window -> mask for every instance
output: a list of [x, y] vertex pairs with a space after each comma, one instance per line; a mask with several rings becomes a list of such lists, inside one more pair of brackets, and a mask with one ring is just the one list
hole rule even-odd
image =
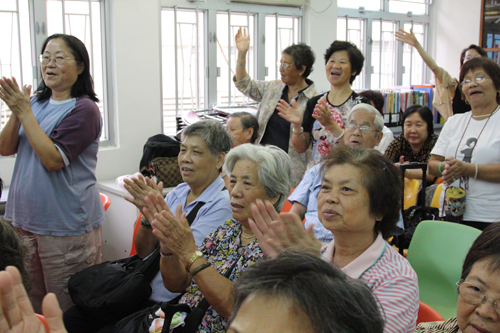
[[[262, 80], [271, 80], [280, 78], [277, 63], [280, 59], [282, 50], [292, 44], [300, 41], [301, 31], [301, 12], [298, 8], [251, 5], [252, 12], [248, 11], [248, 5], [237, 3], [226, 4], [220, 3], [208, 3], [201, 9], [180, 0], [164, 1], [161, 16], [163, 118], [163, 133], [172, 135], [176, 130], [176, 117], [186, 116], [189, 111], [209, 109], [216, 105], [233, 105], [254, 102], [235, 89], [233, 78], [236, 66], [237, 50], [234, 44], [234, 38], [239, 28], [245, 28], [250, 35], [250, 47], [247, 57], [246, 70], [252, 78]], [[177, 7], [177, 3], [184, 8]]]
[[[356, 45], [365, 56], [365, 62], [362, 73], [355, 80], [352, 85], [354, 89], [386, 89], [398, 86], [409, 86], [413, 84], [422, 84], [427, 83], [426, 68], [423, 61], [416, 50], [412, 47], [396, 41], [394, 35], [399, 28], [408, 31], [412, 29], [420, 43], [426, 49], [427, 34], [429, 18], [427, 14], [429, 0], [384, 0], [380, 1], [366, 0], [338, 0], [339, 7], [345, 7], [338, 9], [337, 34], [338, 39], [350, 41]], [[406, 13], [412, 11], [411, 15]]]
[[[35, 91], [40, 79], [40, 67], [37, 58], [46, 37], [56, 33], [62, 33], [74, 35], [84, 42], [89, 53], [91, 66], [90, 70], [94, 81], [94, 88], [100, 101], [98, 105], [103, 119], [103, 129], [101, 137], [101, 141], [110, 139], [108, 121], [109, 117], [105, 61], [106, 57], [103, 26], [104, 8], [104, 0], [32, 0], [34, 19], [30, 24], [28, 0], [8, 0], [0, 2], [0, 27], [4, 33], [0, 34], [0, 74], [9, 77], [23, 78], [19, 84], [32, 84]], [[2, 115], [2, 126], [8, 119], [10, 114], [5, 105], [1, 105]], [[33, 50], [30, 45], [34, 45]]]

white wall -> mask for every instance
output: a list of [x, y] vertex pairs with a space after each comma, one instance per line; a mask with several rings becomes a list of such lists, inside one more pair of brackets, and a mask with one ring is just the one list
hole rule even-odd
[[[97, 176], [99, 181], [111, 180], [120, 175], [137, 172], [142, 148], [148, 137], [161, 132], [161, 108], [160, 31], [160, 1], [128, 0], [111, 1], [111, 35], [109, 39], [113, 49], [112, 60], [110, 64], [114, 70], [113, 84], [116, 113], [116, 146], [100, 150], [98, 157]], [[481, 0], [435, 0], [432, 6], [430, 53], [438, 63], [456, 77], [459, 71], [459, 55], [461, 50], [470, 44], [479, 42], [480, 14]], [[336, 21], [337, 13], [336, 0], [324, 13], [319, 14], [306, 7], [305, 12], [305, 30], [304, 41], [309, 44], [316, 53], [317, 61], [311, 78], [316, 84], [318, 90], [328, 90], [329, 86], [324, 71], [323, 53], [336, 36]], [[0, 158], [0, 175], [8, 186], [12, 174], [14, 158]], [[310, 0], [310, 5], [317, 11], [325, 10], [329, 2], [324, 0]]]

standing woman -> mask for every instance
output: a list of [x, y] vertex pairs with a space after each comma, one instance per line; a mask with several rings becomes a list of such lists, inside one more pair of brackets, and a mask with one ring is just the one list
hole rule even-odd
[[30, 266], [33, 284], [30, 296], [36, 312], [41, 314], [41, 301], [48, 292], [55, 293], [64, 311], [72, 305], [67, 289], [67, 281], [72, 274], [101, 261], [101, 239], [104, 210], [97, 187], [95, 173], [102, 123], [90, 71], [89, 57], [84, 44], [73, 35], [55, 34], [48, 37], [42, 48], [41, 60], [42, 80], [34, 97], [30, 99], [31, 86], [25, 86], [20, 90], [15, 79], [0, 78], [0, 97], [12, 111], [12, 115], [0, 135], [0, 155], [17, 155], [4, 218], [12, 223], [20, 234], [32, 237], [35, 249]]
[[[500, 214], [500, 160], [500, 105], [500, 67], [491, 59], [484, 57], [479, 57], [466, 62], [462, 67], [460, 74], [460, 80], [464, 97], [468, 101], [472, 108], [470, 112], [455, 115], [449, 118], [442, 130], [435, 146], [431, 153], [431, 158], [429, 162], [429, 172], [438, 177], [442, 175], [445, 190], [450, 186], [461, 187], [465, 192], [465, 197], [461, 197], [460, 203], [465, 202], [465, 211], [462, 204], [450, 206], [451, 215], [447, 216], [447, 220], [461, 221], [463, 215], [463, 223], [483, 230], [491, 223], [498, 221]], [[442, 191], [440, 203], [446, 192], [454, 192], [450, 189]]]
[[[326, 68], [326, 76], [331, 85], [330, 91], [312, 98], [308, 103], [303, 118], [291, 117], [290, 113], [284, 114], [285, 119], [290, 119], [294, 127], [293, 146], [298, 153], [304, 153], [313, 142], [313, 150], [311, 161], [313, 165], [319, 163], [321, 157], [327, 156], [331, 146], [344, 136], [336, 120], [347, 123], [350, 111], [355, 104], [363, 103], [371, 104], [367, 99], [361, 97], [351, 89], [351, 85], [357, 75], [361, 72], [364, 61], [364, 57], [360, 50], [353, 44], [349, 42], [337, 40], [333, 42], [327, 50], [324, 56]], [[340, 135], [335, 134], [340, 131]]]
[[[409, 33], [401, 29], [395, 33], [397, 41], [403, 42], [412, 46], [416, 49], [424, 61], [434, 74], [436, 79], [436, 93], [433, 100], [433, 104], [446, 121], [453, 114], [469, 112], [471, 109], [470, 105], [462, 98], [459, 82], [454, 78], [445, 70], [437, 65], [436, 63], [422, 47], [411, 30]], [[460, 67], [469, 60], [476, 57], [487, 57], [487, 53], [479, 46], [472, 44], [461, 52], [460, 61]]]
[[[309, 154], [299, 154], [293, 149], [292, 137], [302, 134], [293, 130], [294, 119], [301, 121], [307, 102], [317, 93], [313, 82], [307, 78], [312, 71], [315, 57], [310, 47], [302, 43], [292, 45], [283, 50], [279, 68], [281, 80], [267, 81], [258, 81], [252, 80], [246, 71], [246, 58], [250, 43], [250, 38], [241, 27], [235, 37], [235, 41], [238, 52], [236, 71], [234, 79], [236, 88], [245, 95], [260, 103], [257, 117], [259, 124], [259, 133], [256, 143], [264, 145], [273, 145], [277, 146], [289, 154], [294, 165], [292, 177], [292, 187], [297, 186], [305, 172]], [[279, 117], [282, 112], [290, 113], [294, 116], [287, 118]]]

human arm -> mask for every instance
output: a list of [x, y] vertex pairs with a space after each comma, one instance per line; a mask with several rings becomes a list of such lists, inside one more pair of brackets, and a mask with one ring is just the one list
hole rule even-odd
[[[195, 260], [187, 272], [186, 265], [193, 255], [198, 249], [188, 223], [182, 211], [181, 205], [177, 206], [176, 217], [171, 213], [161, 197], [150, 194], [149, 198], [145, 201], [162, 205], [163, 211], [156, 214], [152, 224], [155, 236], [159, 239], [163, 253], [173, 254], [172, 258], [163, 256], [160, 263], [160, 267], [164, 284], [166, 288], [173, 292], [183, 292], [189, 286], [192, 278], [190, 274], [193, 270], [207, 262], [206, 258], [202, 257]], [[232, 282], [221, 275], [213, 267], [208, 267], [197, 274], [193, 277], [200, 290], [211, 306], [224, 318], [228, 318], [231, 312], [233, 303], [232, 294]]]
[[[50, 171], [57, 171], [65, 166], [62, 156], [52, 140], [43, 132], [33, 114], [30, 102], [30, 96], [31, 86], [25, 86], [21, 92], [15, 78], [12, 79], [4, 78], [0, 80], [0, 97], [7, 105], [12, 112], [17, 118], [22, 126], [33, 149], [44, 166]], [[7, 141], [8, 152], [11, 152], [15, 141], [16, 150], [17, 152], [17, 143], [18, 139]], [[9, 128], [14, 131], [15, 126]]]
[[[19, 271], [14, 266], [8, 266], [5, 271], [0, 272], [0, 308], [0, 333], [45, 333], [46, 330], [42, 323], [36, 316], [23, 284]], [[62, 311], [54, 294], [50, 293], [44, 297], [42, 305], [42, 311], [49, 329], [51, 333], [66, 333], [63, 322], [62, 315]]]
[[242, 28], [240, 27], [235, 37], [235, 44], [238, 51], [236, 69], [236, 82], [241, 81], [247, 74], [246, 68], [247, 54], [250, 44], [250, 37], [247, 33], [246, 28]]
[[[423, 60], [431, 70], [434, 74], [437, 80], [441, 82], [444, 69], [438, 66], [434, 60], [430, 56], [423, 48], [416, 38], [411, 29], [410, 28], [410, 33], [406, 32], [400, 28], [399, 31], [395, 32], [396, 40], [410, 45], [414, 47], [420, 55]], [[455, 95], [453, 90], [452, 97]]]
[[[500, 164], [482, 165], [471, 163], [466, 163], [455, 158], [451, 156], [444, 159], [445, 163], [442, 168], [443, 172], [443, 183], [446, 179], [446, 183], [450, 184], [455, 180], [461, 177], [466, 177], [473, 178], [489, 182], [496, 183], [500, 183]], [[476, 172], [476, 164], [477, 166], [477, 175]]]
[[0, 155], [5, 156], [9, 156], [17, 153], [18, 144], [19, 136], [19, 131], [21, 123], [20, 122], [16, 115], [12, 113], [7, 123], [3, 129], [0, 134]]
[[[313, 118], [319, 121], [322, 126], [336, 138], [341, 137], [344, 131], [340, 125], [333, 119], [332, 114], [329, 107], [323, 98], [316, 106], [313, 114], [312, 115]], [[343, 139], [339, 141], [343, 144]]]
[[286, 213], [278, 214], [271, 203], [267, 200], [265, 203], [258, 199], [251, 206], [252, 213], [254, 218], [249, 220], [249, 224], [257, 239], [264, 254], [268, 257], [273, 258], [285, 249], [291, 247], [300, 248], [306, 251], [319, 255], [321, 248], [321, 242], [315, 238], [312, 229], [312, 225], [305, 231], [300, 218], [296, 213]]
[[306, 108], [303, 114], [301, 127], [294, 124], [293, 128], [292, 143], [294, 148], [297, 153], [304, 153], [309, 147], [311, 143], [311, 134], [314, 121], [314, 118], [311, 117], [318, 99], [316, 98], [311, 98], [307, 103]]

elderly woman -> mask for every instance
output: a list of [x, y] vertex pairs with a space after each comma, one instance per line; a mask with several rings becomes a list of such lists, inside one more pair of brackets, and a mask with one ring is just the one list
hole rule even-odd
[[328, 333], [332, 332], [355, 333], [382, 333], [384, 323], [373, 294], [363, 282], [350, 278], [335, 267], [328, 264], [318, 257], [303, 251], [287, 250], [273, 259], [260, 261], [249, 269], [242, 277], [235, 282], [235, 303], [228, 330], [231, 333], [267, 333], [276, 332], [299, 333]]
[[331, 91], [314, 97], [308, 102], [306, 110], [302, 117], [291, 112], [284, 111], [284, 117], [292, 123], [294, 128], [293, 147], [299, 153], [304, 153], [313, 143], [313, 153], [311, 159], [313, 165], [318, 163], [322, 156], [326, 156], [332, 145], [343, 136], [339, 125], [345, 124], [353, 106], [362, 102], [370, 104], [368, 100], [360, 97], [352, 90], [351, 85], [357, 75], [361, 72], [364, 61], [364, 57], [360, 50], [353, 44], [349, 42], [335, 40], [325, 52], [326, 76], [331, 85]]
[[397, 333], [412, 332], [415, 328], [419, 303], [418, 283], [416, 274], [406, 259], [397, 253], [386, 241], [396, 226], [399, 216], [400, 201], [402, 188], [400, 171], [389, 160], [373, 149], [342, 147], [332, 149], [322, 168], [323, 179], [318, 198], [318, 216], [324, 227], [332, 232], [335, 239], [321, 250], [321, 243], [312, 235], [312, 227], [305, 232], [300, 219], [296, 214], [290, 213], [278, 215], [271, 204], [257, 201], [257, 205], [252, 205], [254, 220], [250, 220], [250, 225], [267, 256], [273, 257], [287, 247], [296, 246], [305, 248], [319, 256], [323, 252], [322, 259], [337, 267], [351, 277], [364, 281], [370, 288], [378, 299], [381, 312], [385, 315], [385, 332]]
[[247, 96], [261, 103], [257, 115], [259, 126], [259, 134], [256, 142], [260, 144], [269, 144], [277, 146], [289, 154], [294, 165], [292, 179], [292, 186], [295, 187], [300, 181], [304, 173], [309, 158], [308, 154], [298, 154], [292, 147], [292, 137], [301, 133], [293, 130], [290, 119], [280, 117], [280, 113], [292, 113], [298, 118], [302, 119], [302, 115], [306, 107], [307, 102], [317, 93], [313, 82], [307, 78], [312, 71], [315, 57], [310, 47], [302, 43], [289, 46], [283, 50], [279, 68], [281, 80], [267, 81], [253, 81], [246, 71], [246, 58], [250, 43], [250, 38], [241, 27], [235, 37], [235, 41], [238, 53], [236, 72], [234, 79], [236, 88]]
[[12, 111], [12, 115], [0, 135], [0, 154], [4, 156], [17, 154], [4, 219], [11, 222], [21, 235], [33, 237], [35, 250], [31, 259], [30, 272], [33, 283], [30, 296], [36, 311], [40, 313], [43, 296], [49, 292], [56, 294], [63, 309], [69, 308], [72, 304], [67, 289], [67, 283], [71, 275], [101, 260], [101, 239], [104, 210], [97, 186], [95, 172], [102, 123], [90, 72], [89, 56], [84, 44], [73, 35], [56, 34], [47, 38], [43, 45], [40, 57], [42, 79], [34, 97], [30, 99], [30, 86], [25, 86], [20, 90], [15, 79], [0, 78], [0, 97]]
[[[438, 136], [434, 134], [433, 121], [433, 115], [431, 111], [428, 107], [419, 105], [412, 105], [404, 111], [402, 119], [403, 125], [403, 133], [391, 143], [385, 152], [385, 156], [391, 160], [398, 166], [403, 163], [416, 162], [427, 163], [430, 157], [430, 153], [438, 139]], [[422, 170], [407, 170], [405, 176], [409, 178], [418, 179], [422, 179]], [[427, 173], [427, 180], [432, 182], [435, 177]]]
[[[418, 51], [423, 60], [435, 75], [436, 83], [436, 93], [433, 102], [433, 104], [443, 117], [446, 120], [454, 114], [467, 112], [471, 110], [471, 106], [462, 99], [462, 95], [458, 81], [454, 78], [445, 70], [437, 65], [436, 63], [422, 47], [411, 30], [409, 33], [401, 29], [394, 34], [397, 40], [412, 46]], [[486, 51], [477, 45], [472, 44], [462, 51], [460, 57], [460, 67], [469, 60], [476, 57], [487, 57]]]
[[259, 125], [256, 117], [248, 112], [235, 112], [237, 113], [230, 114], [227, 121], [226, 127], [232, 139], [234, 148], [242, 144], [247, 143], [254, 143], [257, 139], [259, 131]]
[[[200, 245], [207, 235], [214, 231], [222, 222], [232, 218], [229, 195], [224, 183], [219, 174], [225, 160], [225, 156], [231, 146], [231, 138], [220, 122], [212, 120], [203, 120], [189, 126], [183, 132], [180, 152], [178, 156], [178, 162], [184, 182], [168, 193], [163, 202], [174, 212], [178, 205], [182, 205], [182, 212], [188, 215], [195, 210], [195, 214], [190, 227], [196, 244]], [[101, 318], [92, 317], [80, 310], [79, 306], [74, 306], [64, 313], [64, 321], [69, 333], [111, 332], [119, 317], [114, 321], [105, 321]], [[125, 181], [125, 187], [132, 196], [124, 198], [134, 204], [141, 211], [147, 208], [143, 198], [151, 191], [161, 193], [162, 185], [157, 186], [151, 179], [137, 178]], [[137, 254], [141, 257], [146, 257], [154, 251], [158, 245], [158, 240], [155, 236], [149, 220], [143, 215], [135, 239]], [[147, 307], [158, 302], [168, 301], [179, 295], [171, 292], [164, 288], [161, 275], [159, 270], [151, 283], [153, 290], [148, 302], [138, 305], [138, 309]]]
[[[222, 223], [215, 232], [206, 237], [201, 246], [196, 246], [192, 232], [182, 214], [180, 205], [176, 210], [176, 217], [170, 212], [169, 208], [160, 195], [151, 193], [146, 199], [149, 209], [144, 211], [149, 220], [154, 219], [152, 223], [153, 233], [160, 241], [162, 258], [160, 266], [165, 287], [174, 292], [184, 292], [179, 303], [188, 305], [193, 309], [204, 297], [210, 305], [196, 332], [220, 332], [226, 329], [226, 320], [231, 313], [233, 306], [233, 282], [249, 267], [263, 256], [260, 246], [248, 224], [248, 219], [252, 218], [251, 205], [257, 200], [267, 200], [278, 212], [290, 190], [291, 162], [289, 156], [277, 147], [245, 144], [231, 150], [227, 157], [225, 167], [231, 176], [230, 184], [232, 219]], [[223, 274], [230, 274], [228, 279]]]
[[[468, 60], [462, 67], [460, 78], [463, 95], [472, 108], [470, 112], [459, 114], [449, 118], [442, 130], [435, 146], [431, 153], [429, 164], [429, 172], [436, 177], [442, 176], [445, 189], [451, 186], [462, 188], [461, 192], [465, 191], [465, 197], [460, 200], [465, 202], [465, 210], [462, 215], [459, 211], [453, 211], [453, 215], [446, 216], [447, 220], [459, 221], [482, 230], [491, 223], [497, 221], [500, 214], [500, 163], [500, 117], [500, 67], [493, 60], [483, 57]], [[442, 203], [446, 192], [452, 197], [457, 190], [442, 190]], [[445, 206], [443, 214], [447, 211]]]
[[416, 333], [451, 333], [488, 332], [495, 333], [500, 332], [500, 306], [499, 302], [500, 292], [500, 223], [493, 223], [488, 226], [475, 241], [469, 251], [464, 261], [461, 277], [457, 283], [458, 289], [457, 316], [442, 322], [422, 323], [417, 326]]

